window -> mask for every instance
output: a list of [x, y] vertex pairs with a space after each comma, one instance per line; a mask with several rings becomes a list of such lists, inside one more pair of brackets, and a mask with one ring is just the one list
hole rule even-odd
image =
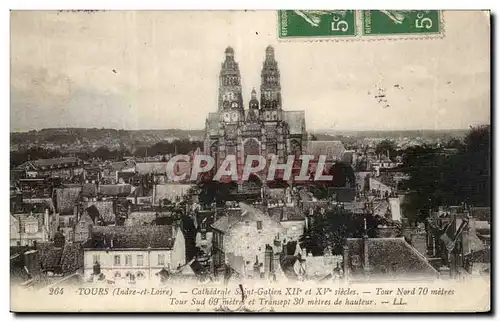
[[143, 272], [138, 272], [137, 275], [137, 279], [141, 280], [145, 278], [145, 276]]
[[296, 231], [297, 230], [297, 226], [293, 226], [291, 227], [292, 231]]
[[250, 225], [250, 222], [249, 221], [245, 221], [245, 225], [248, 226]]
[[125, 265], [128, 266], [132, 266], [132, 256], [130, 255], [125, 255]]
[[201, 238], [202, 240], [206, 240], [207, 235], [206, 232], [202, 232], [201, 234]]
[[100, 263], [100, 255], [93, 255], [93, 263]]
[[115, 255], [114, 258], [114, 264], [115, 266], [119, 266], [120, 264], [120, 257], [122, 256], [118, 255]]
[[143, 260], [143, 255], [137, 255], [137, 266], [142, 266], [144, 265]]
[[25, 225], [25, 233], [34, 233], [38, 232], [38, 223], [36, 222], [26, 222]]
[[262, 221], [257, 221], [257, 228], [258, 230], [262, 230]]
[[158, 257], [158, 265], [164, 266], [165, 264], [165, 255], [163, 254], [159, 254]]
[[115, 272], [114, 277], [116, 279], [122, 278], [121, 277], [121, 276], [120, 272]]

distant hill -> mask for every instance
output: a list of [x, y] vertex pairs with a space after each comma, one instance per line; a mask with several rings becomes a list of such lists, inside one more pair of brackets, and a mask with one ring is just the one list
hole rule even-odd
[[369, 138], [388, 138], [392, 139], [403, 138], [417, 138], [417, 137], [429, 139], [448, 138], [463, 138], [468, 133], [469, 129], [434, 130], [393, 130], [387, 131], [379, 130], [381, 131], [367, 130], [366, 131], [332, 130], [324, 129], [322, 130], [311, 131], [318, 137], [318, 140], [323, 139], [323, 140], [328, 139], [328, 137], [336, 138], [341, 137], [354, 137], [358, 139]]
[[75, 149], [92, 150], [98, 147], [103, 146], [112, 149], [117, 149], [121, 148], [134, 149], [138, 147], [147, 146], [163, 141], [186, 140], [203, 140], [204, 130], [184, 130], [176, 129], [154, 130], [125, 130], [90, 128], [49, 128], [51, 129], [34, 130], [27, 132], [14, 132], [10, 134], [11, 150], [21, 150], [36, 146], [68, 150]]

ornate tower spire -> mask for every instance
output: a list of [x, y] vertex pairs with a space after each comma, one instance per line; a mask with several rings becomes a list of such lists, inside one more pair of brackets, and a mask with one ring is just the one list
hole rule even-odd
[[281, 98], [280, 75], [277, 62], [275, 58], [274, 48], [272, 46], [268, 46], [266, 49], [265, 59], [261, 73], [261, 105], [262, 109], [281, 109]]
[[251, 98], [249, 104], [249, 108], [252, 109], [258, 109], [259, 107], [259, 100], [258, 102], [256, 91], [254, 87], [251, 92]]
[[234, 60], [234, 49], [230, 47], [225, 48], [225, 59], [221, 66], [221, 70], [219, 78], [219, 100], [218, 109], [219, 111], [228, 110], [237, 110], [243, 113], [243, 103], [241, 85], [241, 77], [238, 63]]

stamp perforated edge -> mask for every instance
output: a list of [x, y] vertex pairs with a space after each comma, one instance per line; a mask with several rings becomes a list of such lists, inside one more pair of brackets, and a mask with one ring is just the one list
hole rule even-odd
[[439, 10], [440, 30], [438, 33], [428, 34], [418, 34], [410, 35], [412, 34], [378, 35], [363, 35], [362, 31], [363, 25], [363, 17], [362, 12], [365, 10], [355, 10], [356, 32], [355, 36], [317, 36], [319, 37], [310, 36], [280, 37], [280, 23], [279, 10], [275, 10], [277, 39], [279, 43], [294, 42], [354, 42], [393, 41], [416, 40], [428, 40], [441, 39], [445, 37], [445, 29], [444, 10]]

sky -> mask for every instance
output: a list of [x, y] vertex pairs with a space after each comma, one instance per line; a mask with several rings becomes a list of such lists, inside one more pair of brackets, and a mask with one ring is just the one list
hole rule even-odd
[[[282, 42], [277, 41], [277, 20], [275, 11], [112, 11], [91, 13], [73, 12], [13, 11], [11, 15], [11, 67], [10, 126], [13, 131], [60, 127], [87, 127], [129, 129], [203, 129], [207, 113], [217, 111], [218, 77], [226, 46], [232, 46], [241, 71], [244, 100], [247, 107], [252, 88], [259, 89], [261, 72], [266, 46], [273, 45], [281, 76], [283, 110], [305, 110], [307, 130], [364, 130], [465, 129], [472, 125], [490, 124], [490, 29], [488, 15], [479, 11], [444, 11], [445, 36], [440, 39], [334, 42], [312, 42], [301, 40]], [[380, 104], [375, 97], [378, 88], [384, 88], [388, 103]]]

